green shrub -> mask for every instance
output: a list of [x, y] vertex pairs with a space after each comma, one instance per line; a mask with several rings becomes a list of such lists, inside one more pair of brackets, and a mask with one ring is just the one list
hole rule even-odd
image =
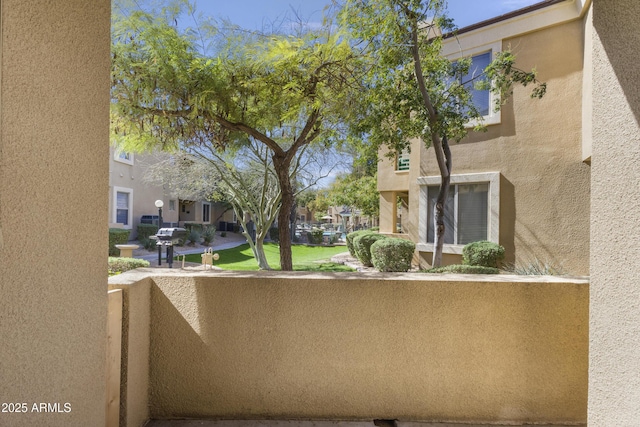
[[379, 232], [379, 228], [377, 225], [376, 227], [372, 227], [368, 230], [374, 232]]
[[361, 235], [369, 233], [373, 233], [371, 231], [367, 230], [360, 230], [347, 234], [345, 237], [346, 242], [349, 252], [353, 257], [357, 257], [357, 255], [353, 242], [355, 238]]
[[500, 272], [499, 268], [481, 266], [475, 265], [465, 265], [458, 264], [454, 265], [450, 265], [442, 267], [432, 268], [427, 270], [423, 270], [423, 272], [428, 273], [447, 273], [470, 274], [499, 274]]
[[119, 256], [119, 250], [114, 246], [120, 244], [127, 244], [130, 234], [130, 230], [125, 229], [113, 228], [109, 228], [109, 256]]
[[138, 268], [145, 267], [149, 267], [150, 263], [146, 260], [133, 258], [113, 257], [108, 257], [108, 265], [109, 275], [119, 274], [120, 273]]
[[373, 233], [369, 232], [364, 234], [358, 235], [353, 241], [354, 248], [358, 259], [362, 262], [363, 265], [370, 267], [372, 266], [371, 259], [371, 247], [375, 241], [384, 239], [388, 239], [388, 237], [377, 233]]
[[487, 241], [478, 241], [467, 244], [463, 248], [463, 264], [474, 266], [480, 266], [498, 268], [499, 263], [504, 259], [505, 251], [504, 247], [493, 242]]
[[269, 229], [269, 235], [271, 240], [275, 242], [278, 242], [279, 240], [279, 230], [277, 227], [273, 227]]
[[197, 223], [189, 223], [185, 222], [184, 225], [184, 227], [188, 232], [196, 230], [198, 233], [202, 233], [203, 229], [203, 224]]
[[555, 263], [548, 261], [541, 261], [536, 258], [535, 259], [522, 262], [515, 264], [511, 264], [504, 267], [505, 271], [512, 274], [523, 275], [563, 275], [567, 274], [562, 265], [556, 265]]
[[157, 234], [158, 228], [158, 226], [154, 224], [138, 224], [137, 229], [137, 237], [140, 242], [144, 239], [148, 239], [150, 235], [151, 236]]
[[215, 226], [207, 226], [203, 228], [202, 234], [203, 242], [205, 245], [209, 245], [213, 241], [215, 237], [215, 233], [216, 229]]
[[222, 231], [220, 234], [221, 237], [224, 238], [228, 235], [227, 234], [226, 231]]
[[320, 228], [312, 228], [312, 230], [308, 232], [307, 233], [308, 240], [310, 244], [322, 244], [323, 242], [323, 236], [324, 230]]
[[156, 240], [154, 240], [147, 238], [142, 238], [138, 240], [141, 247], [149, 251], [155, 250], [157, 245], [156, 244]]
[[201, 238], [201, 234], [200, 233], [196, 227], [192, 227], [188, 232], [187, 235], [187, 239], [189, 242], [189, 246], [193, 246], [200, 243]]
[[405, 239], [395, 238], [388, 238], [375, 241], [370, 247], [371, 257], [371, 262], [376, 269], [382, 272], [405, 272], [411, 269], [411, 263], [415, 250], [415, 243]]

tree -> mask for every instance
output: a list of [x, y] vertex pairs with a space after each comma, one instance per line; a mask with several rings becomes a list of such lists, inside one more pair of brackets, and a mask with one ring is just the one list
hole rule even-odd
[[[365, 135], [376, 146], [387, 145], [392, 155], [410, 149], [409, 140], [420, 137], [427, 146], [433, 148], [441, 176], [441, 185], [434, 211], [434, 252], [432, 264], [435, 268], [441, 264], [444, 239], [444, 207], [449, 189], [452, 161], [449, 140], [459, 141], [467, 132], [465, 125], [472, 121], [482, 122], [482, 116], [474, 104], [469, 91], [470, 84], [500, 93], [500, 103], [505, 101], [516, 83], [522, 84], [537, 83], [535, 71], [525, 72], [514, 67], [515, 57], [508, 51], [500, 52], [482, 74], [473, 77], [473, 81], [461, 81], [472, 65], [469, 58], [452, 62], [440, 54], [443, 37], [455, 36], [455, 28], [452, 21], [446, 17], [446, 0], [345, 0], [340, 13], [340, 22], [350, 28], [355, 38], [361, 41], [361, 47], [371, 61], [369, 77], [366, 82], [367, 90], [362, 97], [363, 104], [358, 110], [364, 114], [353, 125], [354, 133]], [[532, 91], [532, 97], [542, 97], [547, 89], [542, 82]]]
[[377, 189], [377, 172], [378, 158], [376, 146], [361, 139], [351, 140], [345, 149], [349, 151], [352, 159], [351, 172], [347, 174], [343, 174], [337, 177], [330, 187], [329, 192], [329, 198], [333, 205], [342, 206], [347, 206], [351, 208], [360, 210], [363, 215], [371, 218], [375, 218], [379, 217], [379, 193]]
[[[183, 150], [173, 153], [165, 153], [165, 159], [150, 166], [145, 177], [149, 181], [160, 183], [170, 192], [192, 200], [223, 200], [231, 205], [242, 227], [243, 233], [261, 270], [271, 270], [264, 251], [264, 241], [277, 216], [281, 201], [281, 191], [277, 181], [277, 177], [267, 147], [251, 139], [248, 144], [223, 151], [218, 150], [208, 144], [198, 147], [190, 147], [188, 151]], [[295, 177], [301, 189], [307, 189], [330, 172], [318, 164], [324, 164], [324, 150], [306, 146], [299, 151], [290, 170], [291, 178]], [[255, 237], [252, 232], [255, 226]]]
[[[178, 7], [156, 16], [139, 11], [118, 18], [114, 24], [112, 54], [112, 130], [127, 147], [140, 150], [158, 148], [169, 149], [208, 146], [220, 150], [246, 145], [249, 137], [268, 148], [281, 192], [281, 200], [278, 218], [280, 241], [280, 262], [283, 270], [292, 270], [290, 231], [288, 225], [295, 192], [290, 173], [295, 157], [302, 148], [316, 142], [329, 146], [340, 139], [339, 125], [353, 109], [349, 108], [358, 96], [356, 81], [360, 60], [342, 33], [334, 30], [329, 21], [324, 28], [299, 35], [263, 35], [230, 29], [197, 33], [179, 30], [176, 21], [182, 9]], [[198, 50], [199, 46], [216, 46], [215, 55], [207, 56], [207, 49]], [[189, 10], [190, 6], [180, 3]]]

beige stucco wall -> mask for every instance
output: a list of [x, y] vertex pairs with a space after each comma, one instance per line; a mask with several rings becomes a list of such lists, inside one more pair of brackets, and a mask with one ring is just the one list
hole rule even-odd
[[[2, 55], [0, 159], [0, 221], [3, 238], [0, 247], [0, 337], [0, 402], [27, 403], [28, 413], [0, 413], [0, 426], [104, 426], [105, 404], [106, 283], [105, 250], [107, 243], [107, 169], [109, 125], [109, 31], [110, 1], [90, 1], [1, 0], [0, 12], [2, 22], [1, 49]], [[61, 409], [69, 402], [71, 413], [32, 413], [34, 403], [58, 404]]]
[[[409, 191], [410, 181], [413, 177], [409, 170], [403, 171], [396, 170], [397, 159], [386, 156], [389, 150], [383, 146], [378, 153], [379, 157], [378, 176], [377, 188], [380, 193], [380, 232], [385, 233], [396, 233], [397, 229], [397, 211], [396, 204], [398, 193], [406, 193]], [[420, 147], [421, 141], [417, 140], [413, 140], [411, 144], [410, 163], [410, 168], [420, 164]], [[405, 222], [410, 219], [405, 217]]]
[[121, 276], [117, 281], [120, 285], [110, 285], [108, 290], [117, 289], [122, 289], [124, 293], [123, 302], [123, 319], [122, 354], [120, 408], [120, 427], [138, 427], [144, 425], [149, 418], [149, 366], [150, 330], [151, 322], [150, 318], [151, 308], [150, 300], [152, 280], [148, 278], [140, 280], [128, 280]]
[[593, 103], [593, 118], [591, 225], [591, 258], [590, 361], [589, 426], [637, 426], [640, 419], [640, 311], [637, 306], [640, 298], [638, 255], [640, 251], [640, 199], [639, 195], [640, 169], [640, 86], [638, 82], [638, 48], [640, 44], [640, 4], [635, 0], [596, 0], [593, 4], [593, 89], [598, 101]]
[[[503, 49], [511, 48], [517, 58], [517, 67], [527, 70], [536, 67], [540, 80], [548, 83], [547, 95], [541, 100], [530, 100], [530, 88], [515, 87], [513, 98], [502, 107], [501, 124], [489, 126], [487, 133], [473, 133], [459, 143], [452, 144], [453, 174], [497, 171], [501, 173], [500, 192], [500, 242], [506, 249], [508, 262], [526, 263], [534, 259], [559, 265], [572, 274], [589, 274], [589, 210], [590, 168], [582, 160], [582, 118], [581, 103], [583, 55], [583, 20], [575, 21], [503, 41]], [[418, 209], [420, 188], [416, 182], [418, 176], [440, 176], [432, 150], [422, 148], [420, 169], [412, 168], [410, 174], [410, 205], [412, 221], [417, 224], [420, 215]], [[418, 227], [411, 227], [412, 239], [418, 240]], [[432, 253], [424, 253], [422, 258], [425, 265], [430, 261]]]
[[[115, 151], [112, 147], [110, 151], [109, 172], [109, 223], [113, 224], [116, 220], [113, 203], [115, 195], [114, 187], [131, 190], [132, 220], [128, 227], [132, 230], [130, 239], [135, 239], [137, 232], [137, 227], [142, 215], [158, 215], [158, 210], [155, 206], [155, 201], [161, 198], [164, 202], [163, 213], [163, 223], [179, 223], [179, 199], [167, 193], [161, 185], [149, 181], [147, 174], [148, 167], [160, 161], [160, 157], [152, 153], [139, 153], [133, 154], [133, 164], [125, 163], [114, 159]], [[170, 209], [170, 199], [175, 201], [175, 210]]]
[[456, 276], [392, 275], [221, 272], [190, 274], [144, 270], [110, 278], [113, 287], [153, 274], [151, 291], [149, 395], [150, 415], [156, 418], [187, 417], [233, 418], [390, 419], [507, 422], [585, 422], [587, 409], [588, 283], [583, 280], [505, 276], [477, 276], [478, 282], [467, 282]]

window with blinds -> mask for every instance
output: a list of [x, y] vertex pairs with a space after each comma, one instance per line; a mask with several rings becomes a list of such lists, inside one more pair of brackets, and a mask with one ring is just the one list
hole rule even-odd
[[[445, 230], [444, 243], [462, 245], [476, 241], [489, 239], [488, 233], [489, 227], [489, 183], [475, 183], [473, 184], [459, 184], [451, 185], [447, 201], [445, 205]], [[440, 186], [428, 186], [427, 191], [428, 202], [427, 216], [427, 243], [434, 243], [434, 209]]]
[[117, 192], [116, 203], [116, 223], [127, 225], [129, 224], [129, 207], [130, 209], [129, 200], [129, 193], [123, 192]]

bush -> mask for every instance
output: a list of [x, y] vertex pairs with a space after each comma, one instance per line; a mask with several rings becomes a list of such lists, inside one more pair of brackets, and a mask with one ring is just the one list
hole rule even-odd
[[200, 243], [201, 238], [201, 234], [200, 233], [196, 227], [193, 227], [189, 232], [188, 230], [187, 239], [189, 242], [190, 247]]
[[215, 226], [207, 226], [203, 228], [202, 234], [203, 242], [205, 245], [209, 245], [213, 241], [215, 237], [215, 233], [216, 229]]
[[145, 267], [149, 267], [150, 263], [146, 260], [133, 258], [109, 257], [108, 260], [108, 265], [109, 275], [113, 275], [138, 268]]
[[197, 223], [191, 223], [185, 222], [184, 225], [184, 227], [188, 232], [193, 231], [197, 231], [198, 233], [202, 233], [203, 229], [203, 224]]
[[423, 270], [423, 272], [428, 273], [447, 273], [470, 274], [499, 274], [500, 272], [499, 268], [481, 266], [475, 265], [463, 265], [458, 264], [454, 265], [448, 265], [448, 266], [432, 268], [427, 270]]
[[149, 251], [153, 251], [157, 249], [157, 242], [158, 241], [147, 238], [140, 238], [139, 241], [140, 245], [145, 249]]
[[480, 266], [498, 268], [499, 263], [504, 259], [505, 251], [504, 247], [492, 242], [486, 241], [479, 241], [470, 243], [464, 246], [462, 253], [463, 253], [463, 265]]
[[366, 266], [370, 267], [372, 266], [371, 259], [371, 247], [375, 241], [384, 239], [388, 239], [388, 237], [377, 233], [373, 233], [369, 232], [358, 236], [353, 240], [354, 249], [359, 260]]
[[387, 239], [378, 240], [373, 243], [370, 248], [371, 256], [371, 262], [376, 269], [382, 272], [405, 272], [411, 269], [411, 263], [415, 250], [415, 243], [404, 239], [396, 238], [385, 238]]
[[275, 242], [279, 242], [279, 229], [276, 227], [272, 227], [271, 229], [270, 227], [269, 233], [270, 239]]
[[312, 228], [312, 230], [308, 232], [307, 233], [307, 237], [310, 244], [322, 244], [323, 242], [323, 236], [324, 230], [320, 228]]
[[562, 265], [557, 265], [549, 261], [541, 261], [536, 258], [516, 264], [511, 264], [504, 267], [505, 271], [512, 274], [523, 275], [563, 275], [567, 274]]
[[347, 234], [345, 237], [346, 242], [350, 255], [357, 258], [357, 254], [355, 248], [353, 244], [354, 239], [359, 236], [362, 235], [369, 233], [373, 233], [371, 231], [367, 230], [360, 230]]
[[130, 234], [130, 230], [125, 229], [113, 228], [109, 228], [109, 256], [119, 256], [119, 250], [114, 245], [121, 244], [127, 244]]
[[227, 234], [226, 231], [222, 231], [220, 234], [221, 237], [224, 238], [228, 235]]
[[138, 224], [137, 229], [137, 237], [141, 244], [143, 239], [148, 239], [150, 235], [151, 236], [157, 234], [158, 228], [158, 226], [153, 224]]

